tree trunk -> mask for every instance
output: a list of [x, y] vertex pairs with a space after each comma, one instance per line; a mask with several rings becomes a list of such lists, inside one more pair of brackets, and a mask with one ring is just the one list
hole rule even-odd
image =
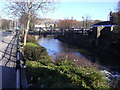
[[30, 14], [28, 14], [28, 19], [26, 28], [24, 34], [24, 39], [23, 46], [25, 46], [26, 45], [27, 37], [28, 32], [30, 23]]

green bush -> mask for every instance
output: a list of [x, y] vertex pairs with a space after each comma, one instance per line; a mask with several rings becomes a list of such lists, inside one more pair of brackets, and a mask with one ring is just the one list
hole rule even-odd
[[55, 64], [58, 66], [65, 65], [69, 65], [74, 66], [75, 62], [69, 61], [68, 63], [68, 60], [64, 59], [66, 60], [57, 60]]
[[24, 55], [27, 60], [37, 61], [45, 59], [49, 59], [48, 53], [47, 52], [45, 48], [38, 45], [39, 44], [32, 43], [30, 42], [29, 44], [28, 42], [24, 48]]
[[[58, 64], [54, 64], [51, 62], [48, 63], [52, 63], [47, 65], [47, 63], [49, 62], [44, 60], [44, 64], [40, 62], [32, 61], [27, 61], [27, 75], [28, 83], [36, 84], [37, 89], [40, 85], [45, 85], [47, 89], [48, 88], [76, 88], [92, 90], [102, 90], [106, 89], [105, 90], [109, 89], [108, 81], [105, 79], [105, 75], [104, 75], [100, 72], [93, 68], [85, 68], [76, 66], [72, 63], [66, 60], [66, 61], [58, 61], [59, 65]], [[46, 61], [46, 65], [45, 63]], [[62, 62], [62, 64], [60, 63]], [[31, 78], [32, 76], [32, 80]]]

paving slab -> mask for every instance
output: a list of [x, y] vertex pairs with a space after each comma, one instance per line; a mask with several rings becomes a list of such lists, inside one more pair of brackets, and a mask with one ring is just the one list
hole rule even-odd
[[1, 36], [2, 41], [1, 39], [0, 43], [0, 48], [1, 46], [0, 51], [0, 69], [2, 73], [1, 72], [0, 79], [1, 82], [0, 85], [1, 83], [0, 88], [1, 89], [16, 88], [16, 67], [15, 69], [16, 65], [16, 39], [15, 34], [8, 34], [2, 35], [1, 34], [2, 38]]

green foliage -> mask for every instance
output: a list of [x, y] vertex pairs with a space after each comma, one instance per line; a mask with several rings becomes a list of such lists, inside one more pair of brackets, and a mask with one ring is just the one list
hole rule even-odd
[[30, 42], [29, 44], [28, 42], [24, 48], [24, 55], [27, 60], [38, 61], [44, 59], [49, 59], [48, 53], [47, 52], [45, 48], [38, 45], [39, 44], [32, 43]]
[[0, 31], [6, 31], [1, 29], [0, 29]]
[[[107, 84], [108, 83], [106, 79], [105, 80], [105, 75], [101, 74], [102, 73], [93, 68], [88, 68], [78, 67], [76, 66], [72, 63], [67, 60], [63, 61], [58, 61], [58, 62], [54, 64], [50, 61], [46, 61], [44, 59], [44, 63], [34, 61], [27, 61], [27, 70], [28, 82], [31, 83], [36, 84], [36, 87], [39, 87], [41, 85], [46, 85], [47, 88], [78, 88], [83, 89], [96, 90], [107, 89], [109, 88]], [[32, 76], [32, 81], [31, 79]], [[46, 62], [46, 65], [45, 63]], [[48, 63], [50, 64], [47, 64]]]
[[71, 61], [67, 62], [69, 61], [65, 59], [63, 60], [57, 60], [56, 63], [57, 66], [65, 65], [69, 65], [74, 66], [75, 63]]
[[43, 60], [41, 60], [38, 62], [45, 66], [53, 66], [53, 64], [51, 60], [50, 61], [50, 57], [49, 56], [47, 60], [47, 58]]
[[25, 45], [36, 47], [39, 47], [39, 45], [31, 42], [29, 42]]

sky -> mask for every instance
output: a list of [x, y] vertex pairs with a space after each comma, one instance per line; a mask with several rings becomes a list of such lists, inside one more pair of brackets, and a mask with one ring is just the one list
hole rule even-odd
[[[101, 20], [105, 21], [109, 19], [108, 18], [110, 11], [116, 12], [115, 11], [117, 10], [115, 10], [117, 6], [118, 0], [59, 0], [59, 2], [56, 6], [56, 9], [54, 11], [50, 12], [47, 13], [42, 15], [42, 17], [46, 18], [57, 19], [64, 19], [68, 18], [70, 19], [72, 18], [76, 20], [80, 21], [82, 20], [82, 16], [83, 17], [89, 16], [91, 20]], [[0, 14], [2, 17], [3, 18], [8, 18], [8, 16], [3, 12], [1, 10], [3, 8], [3, 4], [1, 0], [0, 3], [0, 10], [1, 14]]]
[[96, 19], [103, 20], [107, 20], [108, 18], [108, 16], [110, 12], [111, 11], [115, 12], [117, 10], [115, 10], [117, 6], [117, 2], [61, 2], [59, 5], [53, 13], [49, 13], [49, 15], [45, 15], [45, 17], [56, 19], [61, 19], [72, 18], [72, 17], [77, 20], [82, 20], [82, 17], [90, 16], [91, 19], [96, 20]]

